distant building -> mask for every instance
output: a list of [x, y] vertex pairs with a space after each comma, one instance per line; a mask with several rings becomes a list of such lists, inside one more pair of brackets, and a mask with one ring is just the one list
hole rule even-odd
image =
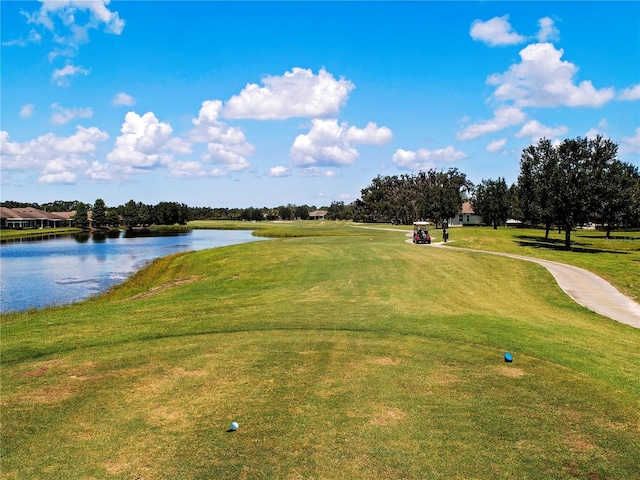
[[[0, 228], [5, 229], [28, 229], [51, 228], [58, 228], [64, 226], [74, 226], [74, 217], [77, 211], [63, 212], [49, 212], [31, 207], [15, 208], [0, 207]], [[87, 215], [91, 225], [92, 213], [90, 210]]]
[[450, 219], [448, 223], [450, 227], [455, 226], [471, 226], [482, 225], [483, 221], [481, 216], [475, 214], [471, 205], [471, 202], [464, 202], [458, 215]]
[[324, 220], [327, 213], [327, 211], [321, 210], [315, 210], [317, 211], [310, 212], [309, 215], [309, 220]]
[[66, 219], [60, 213], [48, 212], [30, 207], [20, 208], [14, 208], [0, 207], [0, 228], [26, 229], [47, 228], [54, 228], [61, 227]]

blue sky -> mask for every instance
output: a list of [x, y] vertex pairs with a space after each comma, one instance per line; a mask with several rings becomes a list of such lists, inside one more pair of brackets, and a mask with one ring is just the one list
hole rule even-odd
[[173, 200], [193, 206], [232, 207], [270, 207], [288, 203], [320, 206], [355, 200], [375, 176], [457, 168], [475, 183], [502, 175], [510, 184], [517, 180], [521, 150], [543, 136], [555, 140], [601, 134], [619, 144], [619, 159], [640, 166], [640, 2], [182, 2], [57, 0], [34, 2], [1, 1], [1, 199], [44, 203], [56, 200], [79, 200], [92, 203], [99, 197], [112, 207], [132, 199], [149, 204]]

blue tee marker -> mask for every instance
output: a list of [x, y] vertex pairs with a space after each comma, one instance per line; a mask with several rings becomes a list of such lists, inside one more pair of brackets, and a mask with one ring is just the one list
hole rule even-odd
[[511, 363], [513, 360], [513, 356], [508, 352], [504, 354], [504, 358], [505, 362]]

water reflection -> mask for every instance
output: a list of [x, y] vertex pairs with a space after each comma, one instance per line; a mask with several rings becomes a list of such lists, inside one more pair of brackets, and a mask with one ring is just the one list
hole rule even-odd
[[24, 238], [0, 244], [0, 311], [5, 312], [73, 302], [105, 291], [112, 286], [119, 283], [154, 259], [181, 251], [198, 250], [259, 240], [248, 231], [195, 230], [188, 233], [170, 232], [160, 235], [150, 235], [148, 231], [144, 233], [137, 231], [130, 235], [117, 231], [59, 235], [45, 235], [30, 239]]

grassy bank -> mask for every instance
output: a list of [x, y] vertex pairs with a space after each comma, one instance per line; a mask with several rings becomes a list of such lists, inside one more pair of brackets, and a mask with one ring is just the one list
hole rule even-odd
[[82, 229], [70, 227], [62, 227], [58, 228], [53, 228], [31, 229], [24, 230], [10, 229], [0, 229], [0, 241], [29, 237], [38, 237], [61, 234], [65, 234], [82, 232]]
[[[167, 257], [154, 263], [102, 297], [72, 306], [2, 316], [2, 478], [267, 478], [633, 478], [640, 463], [640, 360], [638, 331], [591, 313], [569, 300], [542, 267], [516, 260], [410, 245], [401, 233], [360, 229], [332, 221], [261, 225], [260, 233], [284, 238]], [[492, 231], [452, 230], [456, 244], [490, 242]], [[515, 363], [504, 364], [502, 354], [512, 351]], [[233, 419], [241, 425], [237, 433], [226, 432]]]

